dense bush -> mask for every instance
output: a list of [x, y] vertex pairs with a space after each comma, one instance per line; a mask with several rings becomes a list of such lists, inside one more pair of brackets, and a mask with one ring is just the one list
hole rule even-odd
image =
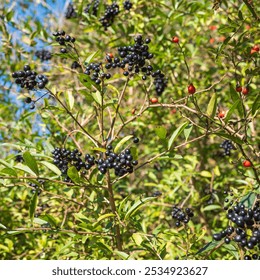
[[59, 1], [42, 1], [38, 5], [28, 1], [7, 1], [1, 5], [1, 30], [0, 154], [0, 259], [257, 259], [260, 255], [259, 118], [257, 123], [259, 108], [259, 7], [252, 1], [160, 1], [75, 1], [59, 8]]

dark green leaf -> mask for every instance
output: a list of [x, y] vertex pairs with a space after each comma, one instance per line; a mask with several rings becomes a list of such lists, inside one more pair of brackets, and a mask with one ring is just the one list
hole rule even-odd
[[207, 109], [207, 115], [213, 118], [215, 116], [217, 108], [217, 94], [215, 93], [214, 92], [209, 102]]
[[185, 140], [187, 141], [189, 137], [192, 130], [193, 126], [192, 124], [188, 124], [186, 128], [185, 126], [184, 132]]
[[236, 100], [228, 111], [226, 115], [225, 120], [228, 121], [231, 117], [235, 110], [241, 102], [241, 100], [239, 99], [237, 100]]
[[253, 206], [257, 198], [257, 194], [255, 192], [251, 192], [249, 193], [243, 197], [240, 201], [240, 203], [244, 205], [245, 207], [250, 208]]
[[129, 219], [132, 216], [143, 206], [150, 201], [156, 199], [153, 197], [148, 197], [146, 198], [141, 199], [143, 198], [141, 198], [136, 201], [130, 208], [127, 212], [125, 216], [125, 220]]
[[178, 137], [188, 124], [189, 123], [184, 123], [178, 127], [173, 133], [170, 139], [169, 140], [168, 145], [168, 149], [169, 151], [172, 147], [174, 140]]
[[80, 182], [80, 178], [77, 170], [75, 166], [73, 166], [69, 168], [67, 172], [67, 174], [73, 182], [78, 183]]
[[16, 171], [12, 168], [7, 167], [1, 170], [0, 171], [1, 174], [6, 174], [12, 176], [17, 177], [17, 175]]
[[221, 241], [214, 241], [216, 240], [212, 241], [207, 244], [196, 253], [196, 255], [198, 254], [205, 253], [213, 249], [219, 245]]
[[23, 153], [23, 158], [25, 162], [25, 163], [37, 176], [39, 175], [39, 171], [37, 163], [35, 159], [30, 153], [31, 152], [27, 151]]

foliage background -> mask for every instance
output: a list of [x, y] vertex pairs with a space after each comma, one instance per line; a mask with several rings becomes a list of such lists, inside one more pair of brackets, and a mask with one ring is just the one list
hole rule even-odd
[[[128, 12], [121, 12], [112, 26], [105, 31], [96, 17], [82, 12], [89, 1], [73, 1], [78, 16], [69, 20], [64, 17], [69, 1], [6, 1], [0, 5], [1, 22], [0, 29], [1, 42], [0, 133], [0, 202], [0, 259], [242, 259], [245, 253], [236, 243], [224, 244], [212, 240], [212, 234], [221, 230], [228, 225], [225, 208], [226, 190], [235, 194], [229, 200], [238, 201], [251, 194], [246, 206], [253, 206], [259, 192], [258, 162], [259, 154], [259, 118], [257, 123], [259, 103], [259, 52], [251, 56], [250, 49], [259, 42], [259, 6], [248, 3], [253, 1], [148, 1], [133, 1], [133, 8]], [[26, 96], [40, 97], [43, 92], [28, 92], [16, 86], [11, 78], [11, 73], [22, 68], [24, 64], [29, 64], [40, 73], [45, 73], [50, 81], [47, 87], [64, 102], [71, 112], [91, 135], [100, 140], [100, 133], [97, 120], [100, 108], [94, 87], [82, 83], [82, 71], [71, 69], [72, 60], [69, 54], [60, 54], [58, 45], [54, 41], [52, 33], [59, 28], [76, 37], [76, 46], [82, 63], [94, 55], [93, 61], [105, 61], [105, 53], [115, 53], [118, 46], [132, 43], [135, 36], [140, 34], [151, 39], [150, 50], [155, 56], [151, 62], [154, 67], [163, 71], [168, 78], [168, 86], [157, 104], [150, 104], [149, 99], [156, 96], [151, 80], [142, 81], [138, 75], [129, 80], [120, 109], [120, 114], [124, 121], [132, 119], [128, 124], [124, 124], [118, 136], [113, 142], [114, 147], [123, 137], [134, 134], [140, 138], [140, 143], [132, 146], [140, 164], [134, 173], [114, 182], [113, 187], [116, 212], [112, 214], [106, 186], [106, 179], [93, 170], [87, 180], [81, 177], [77, 183], [64, 183], [56, 170], [45, 162], [52, 163], [51, 152], [54, 147], [80, 148], [84, 153], [95, 153], [93, 144], [56, 100], [48, 94], [36, 104], [36, 109], [32, 110], [23, 101]], [[104, 100], [113, 115], [126, 79], [120, 71], [115, 72], [107, 87]], [[174, 204], [193, 208], [195, 216], [187, 226], [176, 228], [170, 213]], [[236, 146], [230, 157], [224, 157], [219, 146], [225, 139], [232, 139]], [[35, 57], [35, 50], [46, 48], [54, 54], [50, 61], [42, 62]], [[37, 183], [36, 178], [44, 179], [40, 195], [33, 194], [29, 182]], [[238, 82], [244, 86], [249, 85], [250, 93], [246, 96], [236, 94], [235, 87]], [[30, 151], [32, 157], [21, 166], [15, 160], [15, 156]], [[120, 227], [124, 247], [120, 251], [115, 240], [116, 224]], [[188, 124], [174, 141], [171, 150], [167, 148], [172, 135], [184, 123]], [[212, 99], [219, 110], [231, 113], [223, 120], [218, 118], [216, 110], [208, 105]], [[104, 131], [108, 131], [111, 125], [108, 110], [104, 110]], [[192, 82], [199, 93], [188, 97], [186, 86]], [[254, 167], [246, 169], [242, 166], [243, 159], [249, 159]], [[173, 44], [170, 39], [174, 36], [179, 36], [180, 44]], [[119, 130], [121, 123], [118, 118], [114, 127]], [[102, 4], [98, 15], [105, 12]], [[160, 196], [153, 196], [156, 191], [162, 192]], [[36, 163], [39, 172], [33, 172]]]

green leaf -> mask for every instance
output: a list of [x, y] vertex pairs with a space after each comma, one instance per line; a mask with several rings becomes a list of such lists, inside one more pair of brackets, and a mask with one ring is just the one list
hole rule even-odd
[[103, 215], [102, 215], [96, 220], [99, 222], [105, 219], [110, 217], [114, 217], [116, 215], [112, 213], [108, 213]]
[[224, 247], [227, 251], [229, 253], [234, 256], [236, 260], [239, 260], [240, 258], [239, 253], [239, 249], [236, 243], [232, 241], [232, 243], [228, 244], [223, 244], [223, 249]]
[[44, 215], [40, 217], [44, 220], [45, 220], [45, 224], [47, 221], [51, 226], [55, 227], [57, 226], [57, 222], [56, 220], [52, 215], [48, 214], [44, 214]]
[[[86, 88], [91, 89], [93, 84], [89, 78], [88, 75], [84, 74], [79, 74], [78, 77], [80, 81]], [[91, 96], [92, 98], [92, 95]]]
[[239, 10], [238, 15], [239, 19], [243, 21], [244, 20], [243, 15], [241, 11], [242, 10]]
[[40, 161], [40, 163], [47, 167], [49, 170], [53, 171], [56, 175], [60, 176], [61, 174], [61, 172], [58, 167], [51, 163], [46, 161]]
[[68, 102], [70, 111], [71, 110], [73, 109], [75, 100], [73, 95], [72, 92], [73, 91], [68, 90], [66, 94], [66, 95]]
[[80, 178], [77, 170], [75, 166], [73, 166], [69, 168], [67, 172], [67, 174], [73, 182], [78, 183], [80, 182]]
[[206, 211], [210, 211], [218, 209], [221, 209], [221, 206], [219, 205], [209, 205], [205, 207], [201, 210]]
[[92, 94], [92, 96], [94, 100], [97, 104], [101, 106], [102, 104], [102, 97], [100, 92], [98, 91], [96, 91], [96, 92]]
[[39, 171], [37, 163], [35, 159], [30, 153], [31, 152], [27, 151], [23, 153], [23, 158], [25, 162], [25, 163], [37, 176], [39, 175]]
[[159, 138], [163, 140], [166, 139], [167, 131], [164, 127], [160, 126], [155, 128], [155, 132]]
[[4, 225], [0, 223], [0, 228], [5, 229], [7, 229]]
[[217, 94], [215, 93], [214, 92], [211, 98], [207, 107], [207, 112], [206, 110], [207, 115], [213, 118], [216, 114], [217, 106]]
[[184, 132], [185, 140], [187, 141], [189, 137], [192, 130], [193, 126], [192, 124], [188, 124], [186, 128], [185, 126]]
[[242, 204], [247, 208], [252, 208], [252, 207], [254, 204], [257, 198], [257, 194], [254, 192], [250, 192], [241, 199], [240, 202]]
[[237, 100], [236, 100], [228, 111], [228, 114], [227, 112], [225, 120], [228, 121], [231, 117], [237, 107], [241, 102], [241, 100], [239, 99]]
[[212, 176], [212, 174], [208, 171], [204, 170], [200, 172], [200, 174], [201, 176], [211, 178]]
[[[231, 84], [230, 85], [230, 89], [229, 87], [230, 91], [229, 89], [230, 96], [233, 102], [233, 103], [237, 101], [237, 100], [241, 100], [239, 93], [235, 90]], [[237, 108], [239, 116], [242, 118], [244, 114], [243, 109], [242, 103], [240, 103], [240, 104]]]
[[15, 169], [21, 170], [25, 172], [30, 174], [31, 175], [35, 177], [37, 177], [37, 175], [27, 166], [20, 163], [14, 166]]
[[16, 171], [12, 168], [7, 167], [5, 168], [4, 168], [1, 170], [0, 171], [1, 174], [6, 174], [12, 176], [17, 177], [17, 175]]
[[9, 168], [12, 168], [11, 164], [10, 164], [7, 162], [1, 159], [0, 160], [0, 164], [1, 164]]
[[231, 38], [231, 36], [228, 36], [220, 46], [218, 49], [218, 50], [216, 58], [217, 60], [218, 57], [223, 51], [226, 45], [227, 45]]
[[116, 146], [115, 147], [114, 152], [117, 153], [121, 148], [129, 139], [133, 138], [133, 135], [129, 135], [127, 136], [126, 136], [118, 142]]
[[86, 65], [90, 63], [95, 56], [97, 56], [97, 55], [99, 52], [99, 50], [89, 55], [84, 62], [85, 65], [86, 63]]
[[47, 224], [46, 223], [46, 221], [42, 219], [38, 218], [34, 218], [33, 220], [33, 224], [34, 223], [41, 225]]
[[154, 197], [148, 197], [146, 198], [141, 199], [143, 198], [141, 198], [137, 200], [138, 201], [134, 203], [127, 212], [124, 219], [126, 220], [130, 218], [132, 216], [143, 206], [150, 201], [154, 200], [156, 198]]
[[29, 214], [30, 218], [32, 221], [33, 223], [34, 215], [36, 209], [38, 198], [37, 192], [35, 192], [30, 202], [29, 209]]
[[195, 255], [208, 252], [209, 251], [210, 251], [219, 245], [221, 241], [214, 241], [216, 240], [212, 241], [207, 244], [196, 253]]
[[168, 145], [168, 149], [169, 151], [172, 147], [174, 141], [181, 133], [186, 127], [189, 124], [186, 122], [184, 123], [177, 128], [173, 133], [170, 139], [169, 140]]
[[121, 258], [125, 260], [129, 258], [129, 255], [127, 253], [120, 251], [115, 251], [113, 252]]
[[140, 246], [143, 240], [143, 237], [138, 233], [134, 233], [132, 236], [133, 239], [137, 246]]

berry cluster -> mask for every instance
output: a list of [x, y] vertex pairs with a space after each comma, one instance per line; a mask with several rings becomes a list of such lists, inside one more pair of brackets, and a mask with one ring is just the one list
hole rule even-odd
[[139, 73], [140, 71], [144, 74], [143, 79], [146, 79], [146, 75], [151, 75], [153, 68], [150, 64], [146, 67], [145, 68], [146, 60], [146, 59], [150, 59], [153, 58], [153, 54], [149, 52], [149, 48], [148, 44], [152, 41], [148, 38], [143, 41], [142, 35], [138, 35], [135, 39], [135, 43], [134, 45], [122, 46], [118, 47], [118, 53], [119, 57], [115, 57], [113, 62], [112, 57], [111, 60], [107, 59], [108, 63], [106, 64], [106, 68], [108, 69], [112, 67], [113, 68], [120, 67], [126, 70], [124, 73], [125, 76], [129, 76], [129, 72]]
[[181, 223], [187, 224], [194, 215], [192, 209], [190, 208], [186, 208], [184, 212], [180, 207], [174, 206], [173, 207], [172, 212], [172, 216], [175, 220], [176, 219], [175, 225], [178, 227], [181, 226]]
[[35, 52], [35, 56], [41, 60], [42, 62], [45, 61], [50, 60], [52, 57], [51, 51], [50, 53], [48, 50], [41, 49], [43, 50], [38, 50]]
[[233, 149], [235, 149], [235, 148], [231, 141], [229, 140], [224, 140], [222, 144], [220, 144], [220, 147], [224, 149], [223, 155], [225, 156], [229, 156], [230, 155], [230, 151]]
[[137, 165], [138, 161], [133, 159], [133, 157], [130, 149], [126, 149], [122, 152], [118, 154], [114, 152], [113, 153], [113, 149], [111, 145], [109, 145], [105, 153], [107, 159], [101, 158], [100, 157], [97, 161], [98, 170], [103, 174], [105, 174], [106, 173], [108, 169], [114, 169], [114, 172], [115, 176], [122, 176], [128, 173], [132, 173], [133, 171], [133, 167]]
[[232, 240], [238, 243], [243, 247], [247, 247], [249, 249], [253, 249], [256, 245], [260, 246], [260, 205], [258, 201], [253, 208], [246, 209], [243, 204], [237, 204], [232, 208], [228, 209], [227, 217], [235, 226], [229, 226], [224, 230], [219, 233], [214, 233], [213, 237], [217, 242], [224, 238], [224, 243], [229, 244]]
[[133, 5], [130, 0], [125, 0], [123, 4], [125, 10], [130, 10], [131, 9]]
[[[27, 184], [33, 188], [31, 192], [32, 192], [32, 194], [36, 193], [36, 191], [39, 196], [41, 194], [41, 190], [38, 184], [37, 184], [30, 182]], [[43, 186], [43, 184], [46, 182], [43, 180], [40, 179], [39, 178], [38, 183]]]
[[154, 81], [155, 89], [157, 93], [158, 96], [162, 95], [162, 94], [165, 89], [167, 85], [168, 80], [167, 79], [163, 73], [162, 74], [160, 70], [158, 70], [152, 73], [152, 77], [154, 77]]
[[100, 0], [91, 0], [93, 1], [89, 4], [87, 6], [84, 10], [85, 13], [90, 13], [91, 11], [92, 15], [97, 16], [98, 11], [100, 2]]
[[244, 256], [244, 260], [260, 260], [260, 255], [254, 254], [253, 253], [250, 257], [250, 255], [246, 255]]
[[83, 168], [85, 168], [85, 164], [83, 160], [81, 159], [82, 153], [80, 153], [77, 149], [73, 150], [62, 148], [55, 148], [52, 153], [53, 155], [53, 163], [59, 168], [61, 172], [65, 177], [64, 181], [66, 182], [70, 182], [71, 181], [69, 177], [67, 175], [68, 168], [71, 166], [75, 166], [78, 171], [79, 171]]
[[39, 75], [34, 71], [32, 71], [29, 65], [25, 65], [22, 70], [12, 73], [12, 77], [15, 78], [15, 83], [19, 85], [23, 88], [28, 88], [26, 89], [33, 90], [36, 86], [40, 89], [43, 89], [46, 85], [48, 82], [48, 78], [43, 75]]
[[86, 68], [85, 72], [84, 73], [90, 76], [91, 74], [91, 80], [95, 82], [96, 84], [100, 84], [102, 79], [106, 78], [107, 79], [111, 78], [111, 74], [107, 73], [104, 73], [102, 66], [102, 63], [90, 63]]
[[66, 35], [65, 31], [61, 30], [63, 31], [59, 31], [52, 33], [54, 34], [52, 35], [56, 37], [56, 41], [60, 44], [58, 45], [65, 46], [59, 50], [61, 51], [59, 52], [63, 53], [67, 53], [68, 51], [66, 47], [70, 46], [69, 43], [73, 43], [77, 40], [75, 38], [70, 36], [71, 35]]
[[[138, 163], [138, 161], [134, 159], [129, 148], [120, 153], [114, 153], [111, 145], [108, 145], [105, 153], [100, 153], [98, 157], [92, 156], [89, 154], [85, 154], [85, 160], [82, 159], [82, 154], [77, 149], [73, 150], [62, 148], [55, 148], [52, 153], [53, 155], [53, 162], [60, 170], [63, 176], [65, 176], [64, 181], [67, 182], [71, 182], [70, 178], [66, 175], [69, 167], [74, 166], [77, 170], [82, 172], [82, 174], [86, 174], [86, 170], [92, 169], [91, 168], [96, 165], [101, 174], [105, 174], [109, 169], [114, 169], [115, 176], [122, 176], [128, 173], [132, 173], [135, 167]], [[133, 140], [134, 143], [138, 143], [139, 139], [135, 137]]]
[[105, 13], [104, 14], [99, 20], [106, 31], [107, 29], [107, 28], [113, 24], [115, 18], [120, 12], [119, 5], [115, 2], [114, 2], [110, 5], [106, 5]]
[[66, 20], [67, 19], [73, 18], [77, 17], [77, 14], [74, 8], [72, 3], [69, 3], [69, 4], [65, 13]]

